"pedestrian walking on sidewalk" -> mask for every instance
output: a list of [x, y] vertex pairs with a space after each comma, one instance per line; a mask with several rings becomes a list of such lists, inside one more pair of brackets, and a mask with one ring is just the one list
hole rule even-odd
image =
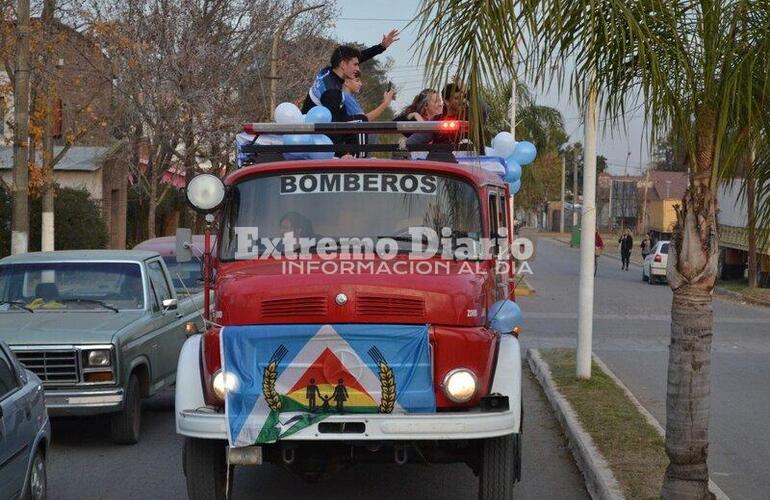
[[631, 233], [630, 229], [626, 228], [618, 241], [620, 249], [622, 265], [621, 269], [628, 271], [629, 269], [630, 258], [633, 247], [633, 237]]
[[594, 276], [596, 276], [598, 264], [598, 257], [603, 253], [604, 245], [603, 239], [597, 230], [595, 233], [595, 263]]
[[643, 262], [646, 258], [648, 254], [649, 256], [651, 246], [649, 236], [645, 235], [642, 240], [640, 246], [642, 258]]

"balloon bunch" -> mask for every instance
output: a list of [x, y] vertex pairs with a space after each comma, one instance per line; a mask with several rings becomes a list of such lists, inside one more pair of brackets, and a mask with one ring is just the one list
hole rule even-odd
[[[303, 115], [299, 108], [292, 103], [285, 102], [278, 105], [274, 112], [275, 122], [283, 124], [318, 123], [330, 123], [332, 120], [331, 112], [325, 106], [315, 106], [309, 110], [307, 114]], [[328, 136], [321, 134], [285, 134], [283, 137], [283, 145], [329, 145], [334, 144]], [[287, 159], [329, 159], [334, 157], [334, 152], [310, 152], [286, 153]]]
[[500, 132], [493, 138], [491, 147], [485, 147], [485, 154], [488, 156], [497, 156], [505, 159], [506, 168], [503, 177], [504, 180], [509, 183], [511, 194], [515, 194], [521, 189], [521, 183], [522, 167], [528, 165], [534, 161], [537, 155], [537, 151], [535, 145], [530, 142], [524, 141], [516, 142], [511, 133], [507, 132]]

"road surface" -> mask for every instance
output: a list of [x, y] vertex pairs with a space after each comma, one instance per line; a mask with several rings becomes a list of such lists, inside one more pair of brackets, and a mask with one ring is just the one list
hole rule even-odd
[[[711, 477], [732, 499], [766, 499], [770, 490], [770, 365], [770, 309], [714, 297], [715, 332], [713, 344], [710, 464]], [[620, 261], [604, 256], [599, 261], [596, 285], [593, 343], [595, 351], [634, 393], [643, 405], [665, 426], [665, 400], [672, 291], [665, 285], [649, 285], [641, 280], [641, 267], [632, 265], [630, 271], [620, 271]], [[536, 295], [520, 299], [526, 323], [521, 339], [524, 347], [575, 347], [577, 330], [579, 250], [550, 239], [539, 238], [535, 259], [530, 263], [534, 274], [528, 280], [536, 290]]]
[[[53, 423], [53, 442], [49, 464], [49, 499], [54, 500], [86, 500], [183, 499], [187, 497], [181, 463], [182, 439], [175, 434], [173, 414], [173, 392], [167, 391], [145, 402], [143, 406], [143, 431], [140, 443], [134, 446], [118, 446], [110, 443], [108, 420], [104, 418], [56, 419]], [[285, 499], [365, 499], [419, 498], [449, 500], [477, 498], [477, 478], [462, 464], [427, 467], [416, 465], [368, 465], [356, 466], [325, 482], [308, 484], [279, 467], [270, 465], [237, 469], [234, 484], [234, 500]], [[524, 374], [525, 436], [523, 443], [523, 479], [516, 489], [517, 498], [582, 500], [588, 498], [581, 475], [575, 466], [560, 430], [537, 384], [527, 369]]]

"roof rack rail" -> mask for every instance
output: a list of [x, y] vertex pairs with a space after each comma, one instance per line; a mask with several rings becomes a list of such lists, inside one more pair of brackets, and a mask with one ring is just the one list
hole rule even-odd
[[284, 153], [305, 153], [332, 152], [340, 154], [355, 153], [387, 152], [401, 154], [407, 160], [409, 152], [427, 152], [427, 160], [457, 163], [452, 151], [467, 151], [472, 150], [471, 144], [465, 143], [409, 144], [402, 140], [397, 144], [390, 143], [364, 144], [261, 144], [256, 141], [261, 135], [303, 134], [349, 135], [434, 133], [460, 135], [468, 130], [468, 122], [455, 120], [414, 122], [410, 121], [388, 122], [349, 122], [289, 124], [273, 123], [248, 123], [243, 125], [243, 132], [254, 137], [249, 143], [238, 146], [239, 152], [247, 156], [243, 164], [255, 164], [285, 160]]
[[427, 132], [450, 133], [460, 133], [468, 131], [468, 121], [448, 120], [446, 121], [426, 121], [356, 122], [310, 123], [293, 124], [271, 123], [247, 123], [243, 125], [243, 131], [249, 134], [257, 135], [268, 134], [319, 134], [334, 135], [357, 134], [393, 134]]

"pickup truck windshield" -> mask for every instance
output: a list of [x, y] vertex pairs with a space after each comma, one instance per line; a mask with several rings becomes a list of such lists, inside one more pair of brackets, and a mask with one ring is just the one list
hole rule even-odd
[[[118, 309], [142, 309], [144, 305], [144, 291], [140, 265], [136, 263], [102, 262], [55, 262], [47, 263], [12, 264], [0, 266], [0, 311], [49, 311], [98, 310], [108, 312]], [[12, 306], [15, 304], [23, 305], [24, 309]]]
[[290, 232], [297, 238], [370, 238], [374, 240], [388, 236], [403, 243], [403, 251], [411, 249], [409, 228], [417, 227], [431, 229], [440, 235], [442, 228], [449, 228], [452, 237], [478, 239], [482, 236], [481, 215], [478, 194], [471, 184], [459, 179], [438, 174], [383, 172], [351, 172], [298, 173], [252, 178], [233, 186], [225, 215], [219, 256], [223, 260], [235, 259], [238, 247], [237, 236], [240, 228], [258, 229], [258, 239], [279, 238]]

